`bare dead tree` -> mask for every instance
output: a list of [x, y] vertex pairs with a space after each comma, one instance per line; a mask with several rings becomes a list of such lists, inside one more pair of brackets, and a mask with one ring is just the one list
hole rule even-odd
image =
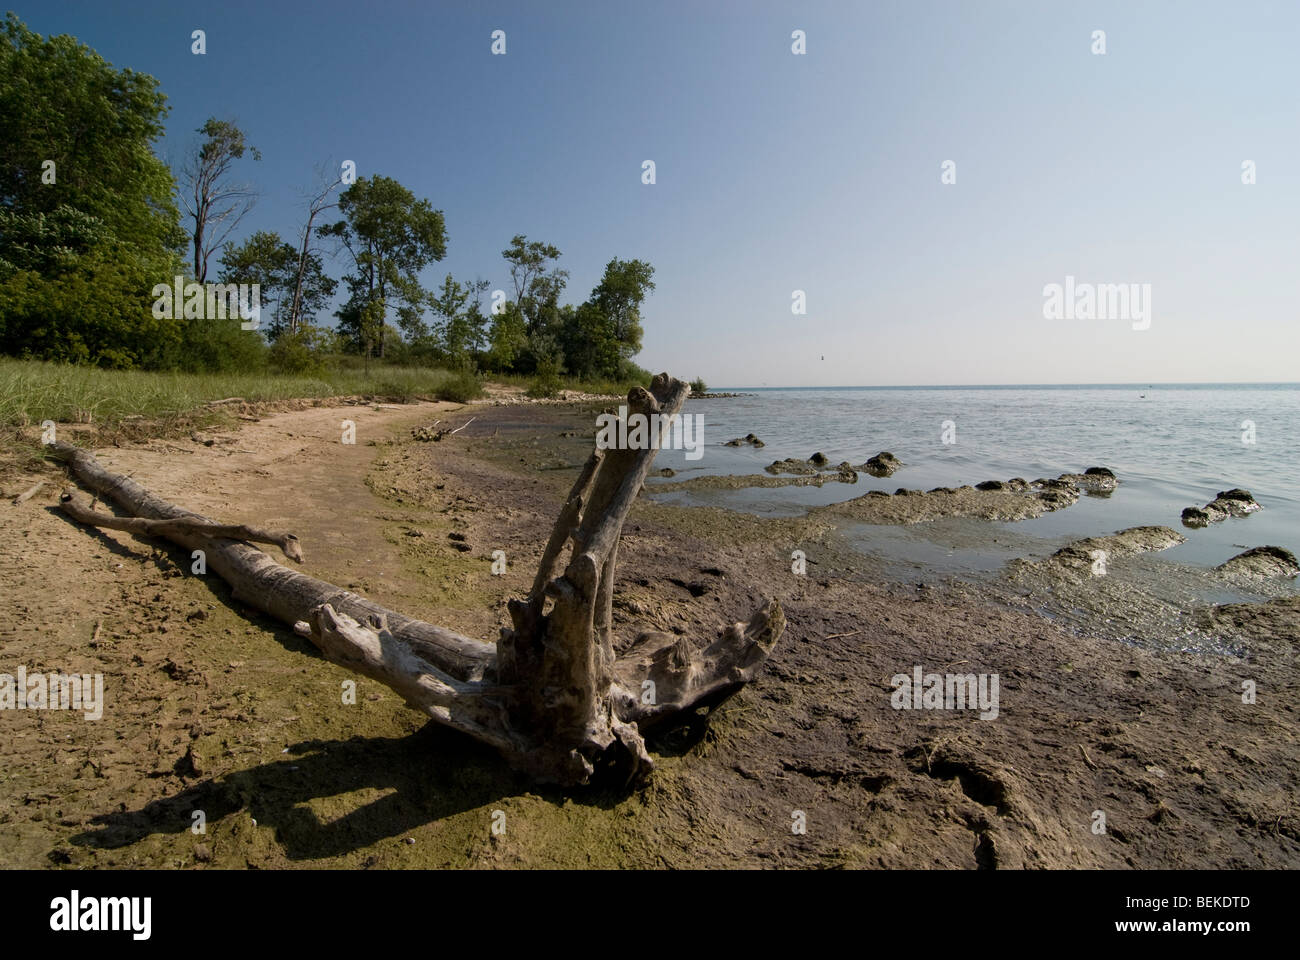
[[[244, 541], [253, 536], [297, 552], [297, 540], [288, 534], [222, 525], [158, 498], [130, 478], [108, 471], [88, 452], [61, 441], [50, 448], [85, 485], [148, 523], [110, 522], [71, 498], [64, 503], [78, 522], [136, 530], [206, 552], [208, 567], [231, 585], [236, 598], [273, 616], [311, 640], [327, 659], [383, 683], [401, 694], [410, 706], [497, 749], [514, 766], [541, 780], [570, 785], [587, 783], [598, 768], [607, 767], [630, 783], [642, 780], [654, 766], [642, 736], [646, 730], [692, 718], [700, 707], [714, 707], [754, 678], [783, 631], [785, 620], [779, 603], [771, 598], [745, 622], [732, 623], [704, 642], [661, 632], [643, 632], [625, 646], [615, 643], [613, 612], [618, 546], [624, 522], [644, 483], [659, 444], [643, 449], [594, 450], [565, 501], [547, 543], [528, 597], [508, 602], [513, 628], [503, 630], [495, 646], [381, 607], [356, 594], [288, 568]], [[634, 388], [627, 397], [630, 415], [660, 415], [661, 430], [678, 413], [689, 391], [687, 384], [660, 373], [649, 390]]]
[[[302, 234], [296, 283], [288, 323], [288, 332], [292, 334], [298, 331], [301, 319], [303, 285], [315, 220], [323, 212], [338, 205], [337, 200], [329, 201], [330, 194], [343, 183], [341, 174], [330, 182], [324, 184], [318, 192], [308, 200], [308, 218]], [[327, 177], [322, 176], [318, 178], [323, 183]]]
[[200, 283], [205, 283], [211, 256], [222, 247], [233, 230], [256, 202], [257, 194], [250, 184], [233, 182], [229, 179], [232, 166], [247, 153], [260, 160], [260, 152], [246, 142], [243, 132], [231, 122], [210, 118], [199, 130], [206, 138], [183, 163], [181, 200], [194, 225], [192, 235], [195, 279]]

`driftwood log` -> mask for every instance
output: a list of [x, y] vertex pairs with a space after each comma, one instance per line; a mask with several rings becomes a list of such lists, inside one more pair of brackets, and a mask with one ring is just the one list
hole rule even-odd
[[[569, 785], [588, 783], [597, 769], [606, 769], [626, 783], [642, 782], [653, 766], [642, 735], [648, 728], [691, 720], [699, 707], [713, 707], [754, 677], [783, 631], [785, 620], [778, 601], [770, 599], [745, 622], [731, 624], [706, 643], [659, 632], [642, 633], [619, 652], [614, 638], [612, 613], [619, 539], [624, 522], [647, 476], [657, 448], [594, 450], [559, 513], [528, 597], [507, 604], [514, 629], [504, 629], [495, 645], [382, 608], [360, 596], [280, 564], [244, 540], [275, 543], [294, 559], [302, 557], [293, 535], [217, 523], [158, 498], [133, 480], [105, 469], [89, 452], [59, 441], [49, 447], [84, 485], [133, 515], [126, 519], [96, 512], [69, 494], [60, 505], [78, 522], [159, 536], [192, 550], [204, 549], [208, 567], [231, 585], [235, 598], [289, 625], [313, 642], [329, 660], [391, 687], [415, 709], [496, 748], [511, 765], [541, 780]], [[647, 390], [635, 387], [628, 396], [629, 414], [658, 415], [664, 432], [690, 392], [686, 384], [661, 373]]]

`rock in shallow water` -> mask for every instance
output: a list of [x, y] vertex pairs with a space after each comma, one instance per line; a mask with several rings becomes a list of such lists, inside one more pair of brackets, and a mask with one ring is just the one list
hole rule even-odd
[[1231, 558], [1215, 569], [1225, 574], [1253, 579], [1263, 579], [1275, 577], [1293, 578], [1300, 574], [1300, 563], [1292, 552], [1284, 548], [1270, 545], [1250, 549]]
[[868, 459], [863, 465], [861, 469], [877, 477], [888, 477], [902, 467], [903, 463], [889, 451], [882, 451], [876, 455]]
[[1206, 504], [1203, 508], [1189, 507], [1182, 510], [1181, 519], [1184, 525], [1190, 528], [1202, 528], [1211, 523], [1221, 522], [1230, 516], [1243, 517], [1262, 508], [1249, 491], [1239, 488], [1219, 492], [1214, 500]]

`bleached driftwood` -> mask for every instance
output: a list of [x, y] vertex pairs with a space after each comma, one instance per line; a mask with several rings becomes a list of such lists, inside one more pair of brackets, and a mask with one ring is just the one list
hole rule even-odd
[[[620, 653], [616, 650], [612, 612], [619, 539], [623, 525], [654, 459], [656, 449], [594, 450], [561, 509], [528, 597], [508, 602], [513, 629], [505, 629], [495, 646], [381, 607], [353, 593], [285, 567], [241, 540], [254, 539], [297, 547], [296, 538], [241, 526], [221, 525], [158, 498], [132, 480], [104, 469], [90, 453], [63, 442], [50, 447], [84, 484], [146, 522], [140, 524], [88, 510], [69, 497], [62, 506], [80, 522], [161, 536], [188, 548], [206, 550], [208, 566], [232, 586], [236, 598], [275, 617], [313, 641], [327, 659], [390, 686], [418, 711], [495, 747], [512, 765], [542, 780], [571, 785], [588, 782], [598, 767], [609, 767], [628, 783], [642, 780], [653, 767], [641, 732], [691, 717], [698, 707], [715, 705], [754, 678], [785, 626], [780, 604], [770, 599], [745, 623], [734, 623], [703, 644], [660, 632], [642, 633]], [[678, 414], [690, 388], [662, 373], [648, 391], [637, 387], [627, 397], [630, 414]], [[573, 545], [561, 571], [563, 551]]]

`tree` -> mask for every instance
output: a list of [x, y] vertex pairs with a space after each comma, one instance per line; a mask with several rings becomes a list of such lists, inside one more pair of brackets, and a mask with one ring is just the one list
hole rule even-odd
[[[620, 365], [640, 351], [643, 331], [641, 323], [640, 306], [648, 294], [655, 286], [653, 282], [654, 268], [646, 262], [634, 259], [626, 261], [614, 258], [607, 265], [601, 281], [593, 291], [591, 301], [600, 311], [606, 319], [608, 334], [612, 341]], [[604, 371], [616, 376], [618, 371]]]
[[492, 369], [503, 372], [513, 371], [528, 341], [523, 314], [515, 302], [507, 302], [492, 316], [488, 336], [488, 347], [487, 356], [488, 364]]
[[[382, 357], [384, 338], [372, 329], [376, 319], [382, 329], [389, 300], [398, 307], [399, 324], [413, 327], [419, 320], [427, 296], [418, 279], [419, 270], [446, 255], [446, 235], [443, 211], [433, 209], [427, 199], [417, 200], [412, 192], [394, 179], [377, 175], [372, 178], [360, 178], [339, 196], [338, 206], [343, 219], [320, 228], [319, 235], [337, 239], [352, 259], [352, 271], [343, 278], [350, 290], [350, 299], [338, 313], [341, 327], [367, 354], [378, 346]], [[369, 335], [363, 333], [362, 324], [368, 324]]]
[[537, 333], [542, 324], [545, 309], [556, 305], [568, 279], [568, 272], [552, 265], [562, 254], [554, 245], [537, 242], [528, 242], [525, 235], [515, 235], [502, 255], [507, 261], [515, 292], [515, 301], [524, 317], [528, 334]]
[[251, 185], [231, 181], [230, 176], [234, 163], [248, 153], [256, 160], [261, 160], [260, 152], [246, 142], [245, 134], [231, 122], [211, 118], [197, 131], [206, 138], [186, 160], [182, 170], [182, 201], [193, 224], [191, 232], [194, 276], [199, 283], [206, 283], [209, 262], [212, 254], [223, 246], [231, 232], [257, 200]]
[[[264, 331], [272, 342], [287, 333], [295, 333], [311, 321], [333, 296], [337, 282], [325, 274], [320, 256], [310, 253], [302, 260], [300, 252], [273, 231], [258, 231], [238, 246], [228, 246], [222, 254], [220, 278], [223, 283], [259, 283]], [[295, 297], [299, 316], [294, 319]]]
[[46, 38], [32, 32], [11, 12], [0, 30], [0, 207], [22, 216], [49, 215], [62, 205], [100, 221], [106, 234], [140, 252], [158, 256], [176, 251], [182, 238], [173, 197], [175, 183], [168, 168], [153, 153], [152, 144], [163, 132], [168, 107], [154, 77], [127, 69], [117, 70], [92, 50], [67, 34]]
[[629, 359], [640, 350], [642, 333], [640, 305], [653, 287], [653, 267], [640, 260], [623, 261], [615, 258], [607, 264], [603, 277], [587, 301], [571, 312], [564, 315], [561, 338], [570, 374], [583, 378], [602, 377], [622, 378], [634, 371]]
[[[330, 182], [323, 182], [321, 188], [308, 202], [308, 218], [301, 237], [298, 267], [294, 293], [287, 322], [290, 333], [297, 333], [304, 320], [304, 287], [313, 271], [323, 277], [319, 258], [315, 258], [314, 268], [310, 246], [315, 220], [323, 211], [338, 206], [337, 201], [330, 201], [329, 197], [342, 182], [341, 175]], [[306, 313], [305, 320], [309, 322], [319, 304]], [[335, 283], [331, 278], [328, 296], [333, 296]], [[321, 177], [322, 182], [327, 178]]]
[[470, 366], [472, 356], [485, 347], [487, 316], [482, 312], [481, 297], [489, 285], [486, 280], [477, 280], [463, 285], [455, 281], [451, 274], [447, 274], [440, 290], [429, 295], [429, 304], [437, 318], [434, 332], [441, 352], [450, 366], [463, 370]]
[[180, 334], [176, 321], [151, 317], [152, 286], [179, 273], [183, 234], [174, 200], [175, 180], [153, 151], [153, 142], [163, 133], [167, 104], [155, 78], [126, 69], [118, 70], [72, 36], [41, 37], [10, 13], [0, 28], [0, 352], [115, 366], [155, 364]]
[[588, 300], [576, 308], [572, 308], [563, 327], [562, 341], [569, 374], [579, 378], [588, 379], [612, 374], [617, 367], [617, 351], [613, 344], [608, 320], [598, 306]]

